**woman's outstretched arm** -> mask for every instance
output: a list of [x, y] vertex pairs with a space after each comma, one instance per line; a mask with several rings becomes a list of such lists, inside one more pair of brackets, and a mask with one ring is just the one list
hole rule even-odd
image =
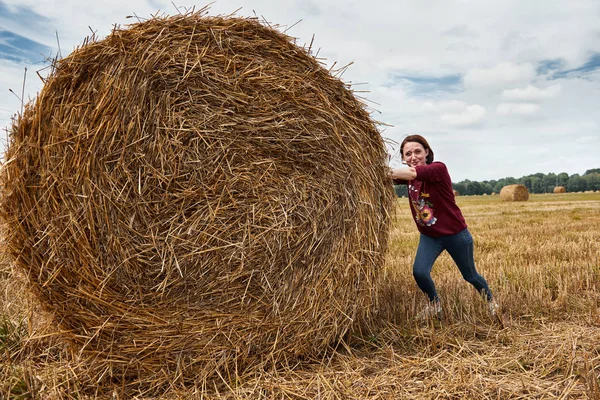
[[391, 170], [391, 176], [394, 181], [398, 181], [401, 180], [406, 181], [415, 179], [417, 175], [416, 169], [413, 167], [403, 167], [399, 168], [396, 168]]

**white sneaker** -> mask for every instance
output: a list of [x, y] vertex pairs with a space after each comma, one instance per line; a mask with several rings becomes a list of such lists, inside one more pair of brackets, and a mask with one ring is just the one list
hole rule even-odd
[[421, 320], [425, 320], [435, 318], [439, 320], [443, 320], [443, 311], [440, 302], [429, 302], [422, 310], [418, 315], [417, 313], [417, 318]]

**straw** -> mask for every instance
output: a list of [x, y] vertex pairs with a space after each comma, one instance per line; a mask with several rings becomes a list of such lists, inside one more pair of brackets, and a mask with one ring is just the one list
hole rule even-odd
[[387, 174], [385, 145], [369, 114], [349, 88], [288, 36], [253, 19], [205, 16], [203, 12], [155, 18], [115, 30], [103, 40], [88, 39], [68, 57], [57, 61], [36, 101], [27, 105], [11, 129], [1, 181], [3, 188], [0, 210], [8, 231], [6, 249], [34, 292], [79, 357], [97, 371], [98, 379], [153, 388], [175, 381], [232, 380], [242, 373], [321, 353], [350, 329], [370, 323], [377, 296], [375, 281], [384, 261], [394, 194]]

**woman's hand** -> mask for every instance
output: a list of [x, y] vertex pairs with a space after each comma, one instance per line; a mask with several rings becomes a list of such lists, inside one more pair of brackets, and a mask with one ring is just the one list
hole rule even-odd
[[402, 167], [400, 168], [391, 169], [390, 171], [390, 175], [393, 180], [406, 180], [406, 181], [414, 179], [417, 177], [416, 169], [413, 167]]

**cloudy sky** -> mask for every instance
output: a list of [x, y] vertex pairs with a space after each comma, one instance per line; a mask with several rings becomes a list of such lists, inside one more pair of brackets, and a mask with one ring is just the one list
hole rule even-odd
[[[429, 140], [437, 159], [448, 164], [453, 181], [498, 179], [509, 176], [518, 177], [533, 173], [565, 172], [582, 174], [588, 169], [600, 167], [600, 0], [378, 0], [218, 0], [211, 4], [210, 15], [229, 14], [237, 10], [239, 16], [258, 16], [279, 25], [301, 45], [309, 43], [314, 34], [314, 46], [327, 64], [340, 66], [353, 63], [342, 76], [369, 104], [375, 120], [382, 122], [382, 134], [390, 143], [390, 152], [395, 153], [391, 165], [400, 165], [397, 143], [407, 134], [420, 133]], [[100, 37], [107, 35], [115, 24], [122, 26], [137, 21], [126, 16], [148, 17], [154, 14], [174, 14], [191, 6], [201, 7], [207, 3], [147, 0], [0, 0], [0, 124], [3, 149], [6, 141], [6, 129], [13, 115], [20, 111], [22, 91], [26, 100], [34, 98], [43, 85], [37, 73], [44, 75], [48, 57], [54, 57], [59, 50], [64, 57], [94, 31]], [[28, 74], [23, 89], [25, 67]]]

